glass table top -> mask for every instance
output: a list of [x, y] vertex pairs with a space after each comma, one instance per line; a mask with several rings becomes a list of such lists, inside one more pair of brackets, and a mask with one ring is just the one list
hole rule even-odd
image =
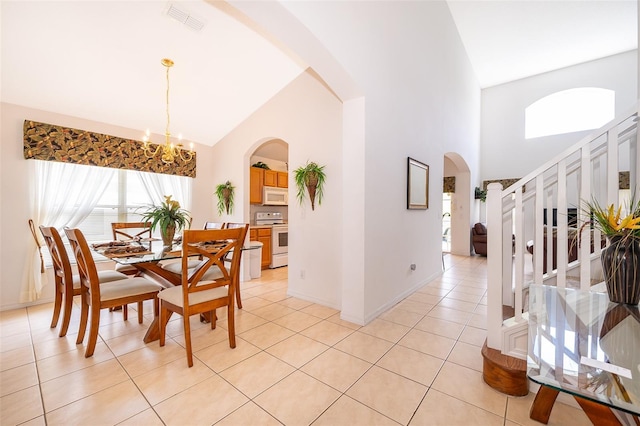
[[[180, 241], [176, 241], [171, 247], [164, 246], [162, 241], [158, 239], [142, 239], [144, 240], [126, 241], [127, 242], [120, 241], [102, 242], [90, 244], [90, 246], [98, 258], [101, 256], [121, 264], [129, 265], [133, 265], [137, 263], [154, 262], [158, 262], [164, 260], [176, 259], [182, 257], [182, 246]], [[248, 245], [242, 248], [242, 251], [255, 249], [259, 248], [252, 245]], [[215, 244], [211, 244], [212, 249], [215, 249]]]
[[527, 375], [532, 381], [636, 415], [640, 414], [640, 313], [638, 307], [610, 302], [606, 293], [601, 293], [537, 285], [531, 285], [530, 290], [528, 368]]

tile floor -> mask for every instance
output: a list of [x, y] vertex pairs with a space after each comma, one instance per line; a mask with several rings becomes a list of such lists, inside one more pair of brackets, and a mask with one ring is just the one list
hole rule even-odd
[[[187, 368], [181, 319], [178, 315], [169, 323], [167, 345], [161, 349], [157, 342], [146, 345], [141, 340], [151, 320], [150, 305], [145, 308], [145, 323], [139, 326], [134, 312], [125, 323], [120, 312], [102, 312], [99, 342], [93, 357], [85, 360], [82, 345], [75, 344], [79, 308], [74, 310], [74, 320], [66, 337], [58, 338], [56, 329], [50, 329], [51, 304], [0, 313], [0, 424], [5, 425], [117, 425], [521, 425], [538, 424], [527, 417], [533, 395], [521, 398], [508, 397], [489, 388], [481, 379], [482, 361], [480, 350], [485, 339], [486, 299], [485, 258], [445, 256], [447, 269], [439, 279], [431, 282], [364, 327], [340, 320], [339, 311], [287, 296], [287, 268], [265, 271], [260, 279], [242, 283], [244, 308], [236, 313], [237, 348], [229, 349], [224, 320], [215, 331], [193, 318], [194, 368]], [[556, 403], [549, 425], [591, 424], [579, 409]]]

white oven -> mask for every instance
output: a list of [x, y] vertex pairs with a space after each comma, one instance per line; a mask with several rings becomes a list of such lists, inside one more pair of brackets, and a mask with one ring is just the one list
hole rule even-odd
[[274, 224], [272, 228], [272, 258], [270, 268], [276, 268], [288, 265], [288, 225], [284, 224]]

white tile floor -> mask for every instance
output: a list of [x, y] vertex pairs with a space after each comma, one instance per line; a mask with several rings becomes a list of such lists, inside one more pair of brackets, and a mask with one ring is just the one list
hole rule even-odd
[[[522, 398], [509, 397], [493, 390], [482, 381], [481, 347], [486, 337], [486, 258], [446, 255], [446, 272], [363, 328], [341, 320], [338, 311], [286, 296], [287, 268], [264, 271], [261, 279], [242, 283], [244, 309], [237, 311], [237, 348], [229, 349], [224, 320], [214, 330], [192, 318], [192, 330], [195, 356], [193, 368], [187, 368], [181, 319], [178, 315], [169, 323], [167, 345], [161, 348], [157, 342], [145, 345], [141, 339], [151, 321], [150, 306], [145, 308], [145, 323], [137, 324], [135, 312], [126, 323], [119, 312], [102, 312], [99, 342], [93, 357], [85, 360], [83, 345], [75, 345], [79, 308], [75, 312], [68, 336], [58, 339], [56, 329], [50, 329], [51, 304], [0, 313], [0, 425], [78, 424], [83, 425], [343, 425], [522, 425], [539, 424], [527, 418], [533, 395]], [[552, 413], [549, 425], [591, 424], [580, 409], [557, 403]]]

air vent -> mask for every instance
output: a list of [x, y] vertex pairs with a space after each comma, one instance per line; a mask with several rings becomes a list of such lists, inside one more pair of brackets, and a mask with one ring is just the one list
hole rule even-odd
[[167, 15], [196, 31], [200, 31], [204, 26], [204, 22], [203, 22], [192, 16], [187, 12], [179, 9], [172, 3], [167, 10]]

